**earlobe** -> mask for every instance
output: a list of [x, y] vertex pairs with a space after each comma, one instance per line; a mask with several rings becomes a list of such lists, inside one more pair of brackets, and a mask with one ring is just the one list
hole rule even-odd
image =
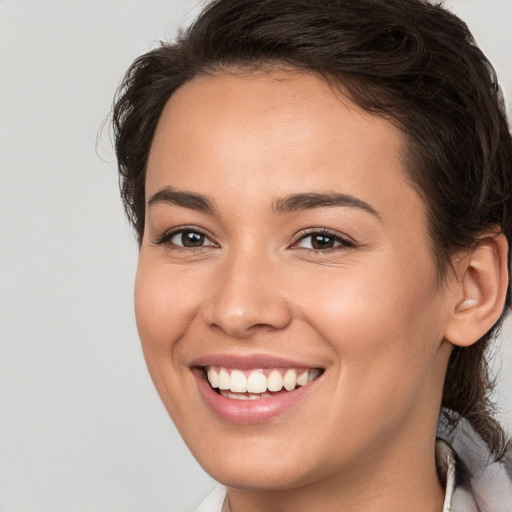
[[468, 346], [474, 343], [490, 330], [499, 318], [503, 310], [509, 280], [507, 262], [508, 244], [504, 235], [491, 232], [483, 235], [472, 249], [465, 256], [454, 263], [457, 277], [457, 281], [451, 295], [452, 305], [445, 331], [445, 339], [455, 345], [462, 346]]

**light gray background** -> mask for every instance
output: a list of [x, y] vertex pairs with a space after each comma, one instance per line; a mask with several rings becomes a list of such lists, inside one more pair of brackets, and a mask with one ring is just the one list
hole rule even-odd
[[[99, 141], [100, 160], [95, 151], [97, 131], [109, 111], [115, 88], [132, 59], [191, 18], [197, 2], [181, 0], [0, 0], [0, 269], [0, 512], [140, 512], [192, 510], [213, 485], [188, 453], [156, 396], [144, 365], [133, 318], [132, 291], [137, 251], [119, 201], [114, 156], [106, 133]], [[468, 22], [480, 44], [496, 66], [509, 99], [512, 92], [512, 0], [446, 0]], [[499, 392], [505, 424], [512, 430], [512, 328], [506, 328], [503, 341], [502, 380]]]

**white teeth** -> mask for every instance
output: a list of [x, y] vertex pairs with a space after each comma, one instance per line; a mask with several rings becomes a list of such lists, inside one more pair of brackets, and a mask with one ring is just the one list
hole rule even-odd
[[309, 383], [316, 379], [316, 378], [320, 376], [321, 372], [319, 369], [308, 370], [307, 381], [307, 383]]
[[299, 386], [303, 386], [307, 384], [308, 382], [308, 374], [309, 372], [307, 370], [298, 375], [297, 380], [297, 385]]
[[239, 370], [233, 370], [231, 374], [230, 380], [230, 384], [229, 388], [232, 392], [245, 393], [247, 390], [247, 380], [243, 372]]
[[218, 388], [219, 386], [219, 376], [218, 374], [213, 367], [209, 369], [208, 368], [207, 376], [208, 374], [208, 379], [210, 383], [213, 388]]
[[249, 400], [251, 395], [243, 394], [228, 393], [230, 392], [226, 393], [222, 393], [222, 395], [227, 397], [228, 398], [238, 400]]
[[295, 370], [291, 369], [289, 369], [285, 374], [283, 381], [284, 388], [288, 391], [292, 391], [296, 387], [297, 383], [297, 374]]
[[283, 386], [283, 379], [281, 373], [277, 370], [273, 370], [269, 375], [267, 381], [267, 386], [269, 391], [276, 392], [281, 390]]
[[221, 394], [226, 397], [231, 399], [238, 400], [246, 401], [249, 400], [258, 400], [262, 398], [267, 398], [271, 396], [269, 393], [255, 394], [242, 394], [232, 393], [225, 391], [221, 391]]
[[267, 379], [261, 371], [253, 370], [250, 374], [247, 383], [247, 391], [251, 393], [262, 393], [267, 391]]
[[218, 388], [223, 396], [234, 399], [241, 400], [254, 400], [272, 396], [266, 391], [275, 392], [281, 391], [283, 388], [288, 391], [292, 391], [297, 387], [305, 386], [318, 377], [322, 372], [317, 369], [302, 370], [298, 376], [296, 369], [287, 369], [283, 376], [283, 370], [273, 369], [272, 371], [259, 369], [253, 370], [247, 376], [247, 372], [241, 370], [233, 369], [209, 367], [206, 373], [207, 378], [212, 388]]
[[230, 376], [227, 370], [223, 368], [222, 368], [219, 373], [218, 384], [219, 389], [224, 390], [230, 389]]

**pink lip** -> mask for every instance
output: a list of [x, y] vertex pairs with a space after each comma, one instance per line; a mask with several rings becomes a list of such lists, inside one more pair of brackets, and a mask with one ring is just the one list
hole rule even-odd
[[[305, 386], [297, 388], [293, 391], [289, 392], [280, 393], [267, 398], [263, 398], [256, 400], [238, 400], [227, 398], [214, 391], [205, 379], [201, 369], [195, 368], [192, 372], [196, 380], [199, 392], [207, 407], [218, 417], [225, 421], [244, 425], [259, 424], [270, 420], [292, 409], [300, 403], [304, 401], [309, 393], [315, 386], [316, 380]], [[238, 360], [235, 368], [240, 368]], [[267, 367], [267, 365], [259, 365], [262, 367]], [[252, 364], [250, 368], [256, 368]]]
[[215, 366], [229, 368], [234, 368], [242, 370], [247, 370], [263, 368], [295, 368], [300, 369], [319, 368], [320, 366], [311, 365], [311, 363], [303, 363], [276, 356], [262, 355], [252, 355], [248, 356], [224, 354], [211, 354], [206, 356], [200, 357], [191, 362], [190, 367], [202, 367]]

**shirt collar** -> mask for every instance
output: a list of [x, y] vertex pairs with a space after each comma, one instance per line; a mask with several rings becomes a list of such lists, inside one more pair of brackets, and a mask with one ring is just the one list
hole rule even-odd
[[445, 498], [442, 512], [452, 512], [452, 502], [456, 484], [456, 463], [454, 451], [448, 443], [441, 439], [437, 439], [436, 444], [436, 462], [438, 474], [441, 481], [445, 487]]

